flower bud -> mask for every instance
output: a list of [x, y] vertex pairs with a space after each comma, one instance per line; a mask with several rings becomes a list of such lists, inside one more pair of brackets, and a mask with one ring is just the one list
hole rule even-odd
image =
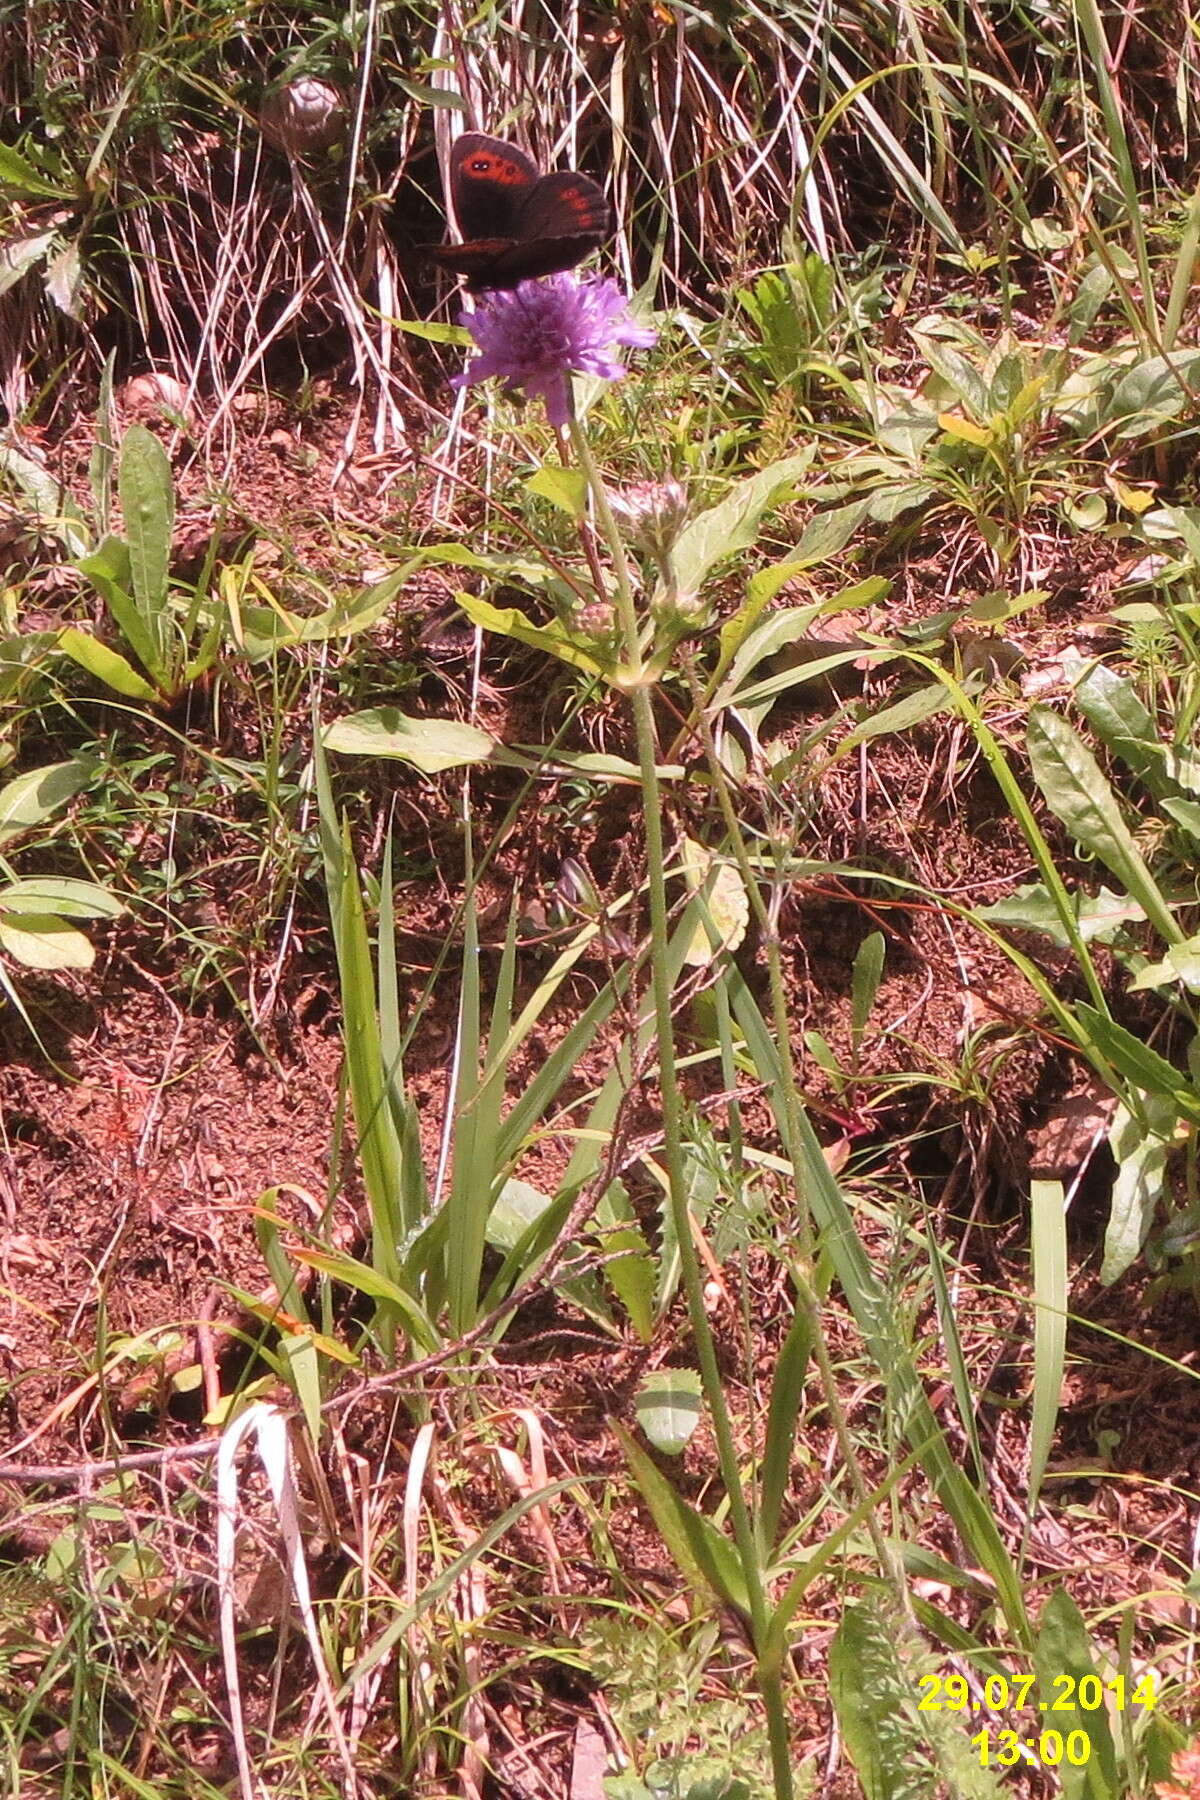
[[652, 556], [661, 564], [665, 562], [687, 518], [689, 498], [679, 481], [668, 479], [661, 482], [648, 482], [634, 485], [610, 497], [611, 507], [635, 547]]
[[306, 76], [296, 79], [268, 95], [261, 106], [259, 122], [264, 137], [274, 146], [290, 154], [300, 155], [329, 148], [343, 133], [345, 119], [343, 97], [335, 86], [319, 78]]

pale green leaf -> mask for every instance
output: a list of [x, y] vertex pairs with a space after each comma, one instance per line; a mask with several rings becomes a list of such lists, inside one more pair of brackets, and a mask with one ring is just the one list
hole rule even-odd
[[27, 967], [44, 970], [87, 969], [93, 965], [95, 953], [87, 938], [63, 919], [50, 914], [9, 912], [0, 895], [0, 949]]
[[68, 918], [116, 918], [126, 911], [123, 903], [101, 885], [75, 878], [43, 876], [21, 878], [0, 889], [0, 905], [28, 914], [56, 913]]
[[640, 1426], [651, 1445], [662, 1454], [680, 1455], [696, 1429], [702, 1414], [701, 1379], [697, 1370], [687, 1368], [664, 1367], [643, 1377], [635, 1398], [635, 1410]]
[[1116, 1166], [1100, 1276], [1103, 1285], [1111, 1285], [1131, 1266], [1144, 1245], [1158, 1203], [1163, 1196], [1167, 1157], [1178, 1114], [1170, 1100], [1144, 1095], [1145, 1112], [1153, 1130], [1141, 1123], [1123, 1106], [1119, 1106], [1107, 1136]]
[[698, 593], [711, 570], [728, 556], [754, 545], [763, 516], [787, 497], [797, 482], [809, 473], [813, 462], [814, 450], [807, 450], [775, 463], [736, 483], [722, 501], [693, 518], [678, 535], [671, 555], [678, 587], [685, 593]]
[[321, 735], [326, 748], [341, 754], [391, 758], [410, 763], [424, 773], [433, 774], [452, 768], [489, 761], [496, 753], [497, 741], [482, 729], [460, 721], [412, 718], [392, 706], [364, 710], [331, 724]]
[[95, 766], [81, 758], [26, 771], [0, 787], [0, 845], [44, 822], [94, 778]]

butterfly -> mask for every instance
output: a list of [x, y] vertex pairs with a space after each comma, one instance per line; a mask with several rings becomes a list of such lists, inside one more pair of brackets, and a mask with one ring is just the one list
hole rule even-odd
[[427, 253], [442, 267], [466, 278], [468, 292], [515, 288], [521, 281], [572, 268], [600, 244], [611, 228], [611, 208], [598, 184], [575, 170], [541, 174], [532, 159], [517, 147], [479, 133], [460, 135], [451, 149], [449, 183], [456, 219], [465, 242], [430, 246]]

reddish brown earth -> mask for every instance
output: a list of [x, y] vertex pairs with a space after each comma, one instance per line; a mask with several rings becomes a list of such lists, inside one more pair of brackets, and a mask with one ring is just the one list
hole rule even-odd
[[[206, 1436], [191, 1368], [226, 1393], [262, 1325], [230, 1289], [271, 1302], [269, 1275], [255, 1236], [256, 1210], [268, 1189], [301, 1233], [330, 1205], [333, 1241], [358, 1252], [366, 1229], [356, 1181], [330, 1173], [341, 1058], [336, 977], [319, 876], [305, 873], [289, 920], [263, 878], [219, 867], [216, 834], [195, 853], [200, 932], [225, 946], [224, 979], [185, 985], [189, 945], [140, 912], [92, 933], [101, 955], [86, 976], [16, 978], [43, 1049], [10, 1006], [1, 1021], [0, 1460], [77, 1469], [116, 1451]], [[867, 932], [885, 933], [887, 967], [856, 1083], [840, 1094], [811, 1059], [802, 1066], [806, 1094], [832, 1164], [845, 1174], [868, 1246], [901, 1285], [914, 1247], [892, 1240], [887, 1187], [929, 1197], [938, 1237], [968, 1271], [956, 1303], [1001, 1508], [1019, 1536], [1032, 1356], [1025, 1194], [1076, 1107], [1075, 1167], [1100, 1114], [1068, 1058], [1038, 1024], [1038, 998], [985, 937], [916, 899], [887, 901], [846, 877], [817, 871], [794, 881], [780, 908], [792, 1017], [848, 1059], [851, 961]], [[1143, 1598], [1139, 1628], [1151, 1649], [1156, 1608], [1180, 1609], [1158, 1591], [1190, 1564], [1190, 1520], [1178, 1496], [1200, 1480], [1194, 1301], [1178, 1293], [1146, 1311], [1144, 1271], [1105, 1291], [1096, 1280], [1111, 1172], [1096, 1157], [1071, 1211], [1072, 1353], [1045, 1513], [1032, 1540], [1031, 1569], [1048, 1583], [1065, 1571], [1086, 1612]], [[805, 799], [812, 857], [890, 871], [970, 906], [985, 904], [1033, 877], [1029, 855], [969, 739], [941, 718], [832, 765]], [[627, 1603], [653, 1614], [678, 1603], [679, 1578], [630, 1490], [611, 1419], [631, 1422], [633, 1389], [645, 1369], [688, 1354], [687, 1326], [678, 1309], [654, 1346], [614, 1342], [547, 1293], [516, 1317], [478, 1393], [481, 1410], [529, 1406], [545, 1420], [553, 1475], [572, 1472], [626, 1496], [607, 1516]], [[231, 481], [237, 507], [288, 544], [287, 560], [341, 581], [378, 579], [388, 568], [372, 539], [393, 532], [403, 458], [363, 458], [336, 489], [329, 480], [346, 424], [332, 398], [304, 422], [264, 419]], [[398, 891], [401, 960], [414, 1004], [454, 919], [461, 856], [454, 776], [421, 783], [398, 763], [337, 770], [363, 862], [377, 871], [383, 818], [392, 801], [407, 863]], [[485, 961], [495, 962], [513, 889], [546, 901], [568, 853], [585, 864], [602, 894], [618, 894], [637, 872], [628, 790], [613, 789], [579, 820], [530, 807], [510, 829], [483, 890]], [[471, 668], [451, 622], [420, 638], [454, 588], [452, 576], [425, 575], [363, 650], [362, 697], [326, 691], [327, 716], [385, 698], [390, 674], [409, 709], [460, 714]], [[564, 1781], [586, 1688], [548, 1663], [498, 1682], [493, 1742], [543, 1731], [536, 1764], [546, 1782]], [[336, 1418], [337, 1453], [370, 1458], [380, 1498], [376, 1532], [395, 1529], [410, 1422], [385, 1386], [354, 1390], [378, 1365], [352, 1377]], [[790, 1306], [785, 1273], [758, 1253], [728, 1260], [715, 1316], [734, 1402], [747, 1399], [735, 1305], [744, 1274], [759, 1330], [754, 1385], [762, 1405]], [[551, 731], [544, 664], [486, 643], [477, 718], [508, 741], [537, 742]], [[1052, 669], [1066, 643], [1091, 642], [1103, 571], [1062, 567], [1049, 605], [1012, 628], [1029, 668]], [[437, 1155], [457, 997], [444, 977], [406, 1061], [430, 1169]], [[816, 1755], [828, 1740], [821, 1668], [840, 1599], [817, 1592], [801, 1651], [798, 1741]], [[555, 1513], [556, 1545], [577, 1600], [611, 1591], [583, 1510], [566, 1500]], [[604, 977], [601, 961], [582, 965], [513, 1069], [515, 1090]], [[16, 1558], [66, 1521], [61, 1498], [34, 1529], [27, 1486], [0, 1479], [0, 1533]], [[819, 1499], [832, 1452], [824, 1412], [803, 1431], [791, 1504], [798, 1518]], [[481, 1457], [456, 1504], [478, 1530], [513, 1500], [493, 1462]], [[512, 1593], [540, 1596], [544, 1551], [527, 1518], [513, 1535]], [[472, 782], [481, 844], [504, 816], [515, 782], [501, 770]], [[911, 577], [893, 623], [945, 605], [937, 554]], [[256, 721], [233, 693], [220, 720], [224, 754], [252, 751]], [[571, 1149], [565, 1134], [540, 1143], [520, 1173], [551, 1188]], [[808, 692], [773, 721], [797, 742], [830, 707], [829, 695]], [[712, 1479], [712, 1441], [701, 1430], [683, 1459], [684, 1490], [699, 1497]], [[950, 1398], [935, 1316], [926, 1306], [915, 1333], [928, 1332], [927, 1373], [936, 1402]], [[657, 1109], [644, 1086], [624, 1123], [630, 1146], [656, 1147]], [[765, 1098], [748, 1086], [742, 1115], [749, 1140], [774, 1148]], [[226, 1751], [183, 1733], [179, 1746], [216, 1780], [228, 1774]], [[1022, 706], [998, 704], [989, 719], [1019, 765]], [[181, 477], [185, 510], [202, 545], [209, 519], [195, 468]], [[593, 716], [594, 745], [628, 752], [625, 722], [610, 708]], [[976, 1034], [976, 1082], [968, 1093], [928, 1077], [957, 1069]], [[719, 1128], [727, 1109], [714, 1075], [688, 1088]], [[576, 1072], [580, 1095], [602, 1078], [612, 1046], [600, 1043]], [[869, 1385], [845, 1397], [868, 1436], [879, 1396]], [[749, 1677], [745, 1647], [732, 1632], [724, 1655], [733, 1689]], [[77, 482], [87, 445], [85, 434], [60, 446], [64, 470]], [[626, 1179], [649, 1217], [655, 1190], [633, 1161]], [[762, 953], [751, 937], [738, 954], [748, 978], [760, 979]], [[843, 1319], [831, 1349], [857, 1358], [855, 1331]], [[70, 598], [48, 581], [40, 601], [49, 620]], [[260, 824], [231, 818], [221, 825], [231, 843]], [[929, 1544], [954, 1562], [958, 1548], [935, 1530]], [[1106, 1458], [1118, 1479], [1099, 1482], [1091, 1472]], [[303, 704], [288, 725], [304, 743]], [[825, 1793], [856, 1792], [843, 1775]]]

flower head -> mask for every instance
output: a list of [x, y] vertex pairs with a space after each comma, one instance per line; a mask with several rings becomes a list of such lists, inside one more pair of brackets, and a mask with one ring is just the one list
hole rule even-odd
[[609, 497], [611, 509], [625, 527], [628, 536], [635, 547], [653, 556], [661, 563], [665, 562], [688, 516], [688, 495], [679, 482], [668, 479], [663, 481], [637, 484]]
[[539, 281], [527, 280], [511, 291], [488, 291], [465, 324], [481, 353], [465, 372], [451, 379], [456, 388], [499, 376], [508, 391], [543, 397], [551, 425], [565, 426], [571, 416], [568, 377], [574, 371], [617, 381], [627, 371], [612, 353], [616, 346], [650, 346], [658, 336], [653, 330], [633, 323], [625, 296], [612, 280], [561, 273]]

